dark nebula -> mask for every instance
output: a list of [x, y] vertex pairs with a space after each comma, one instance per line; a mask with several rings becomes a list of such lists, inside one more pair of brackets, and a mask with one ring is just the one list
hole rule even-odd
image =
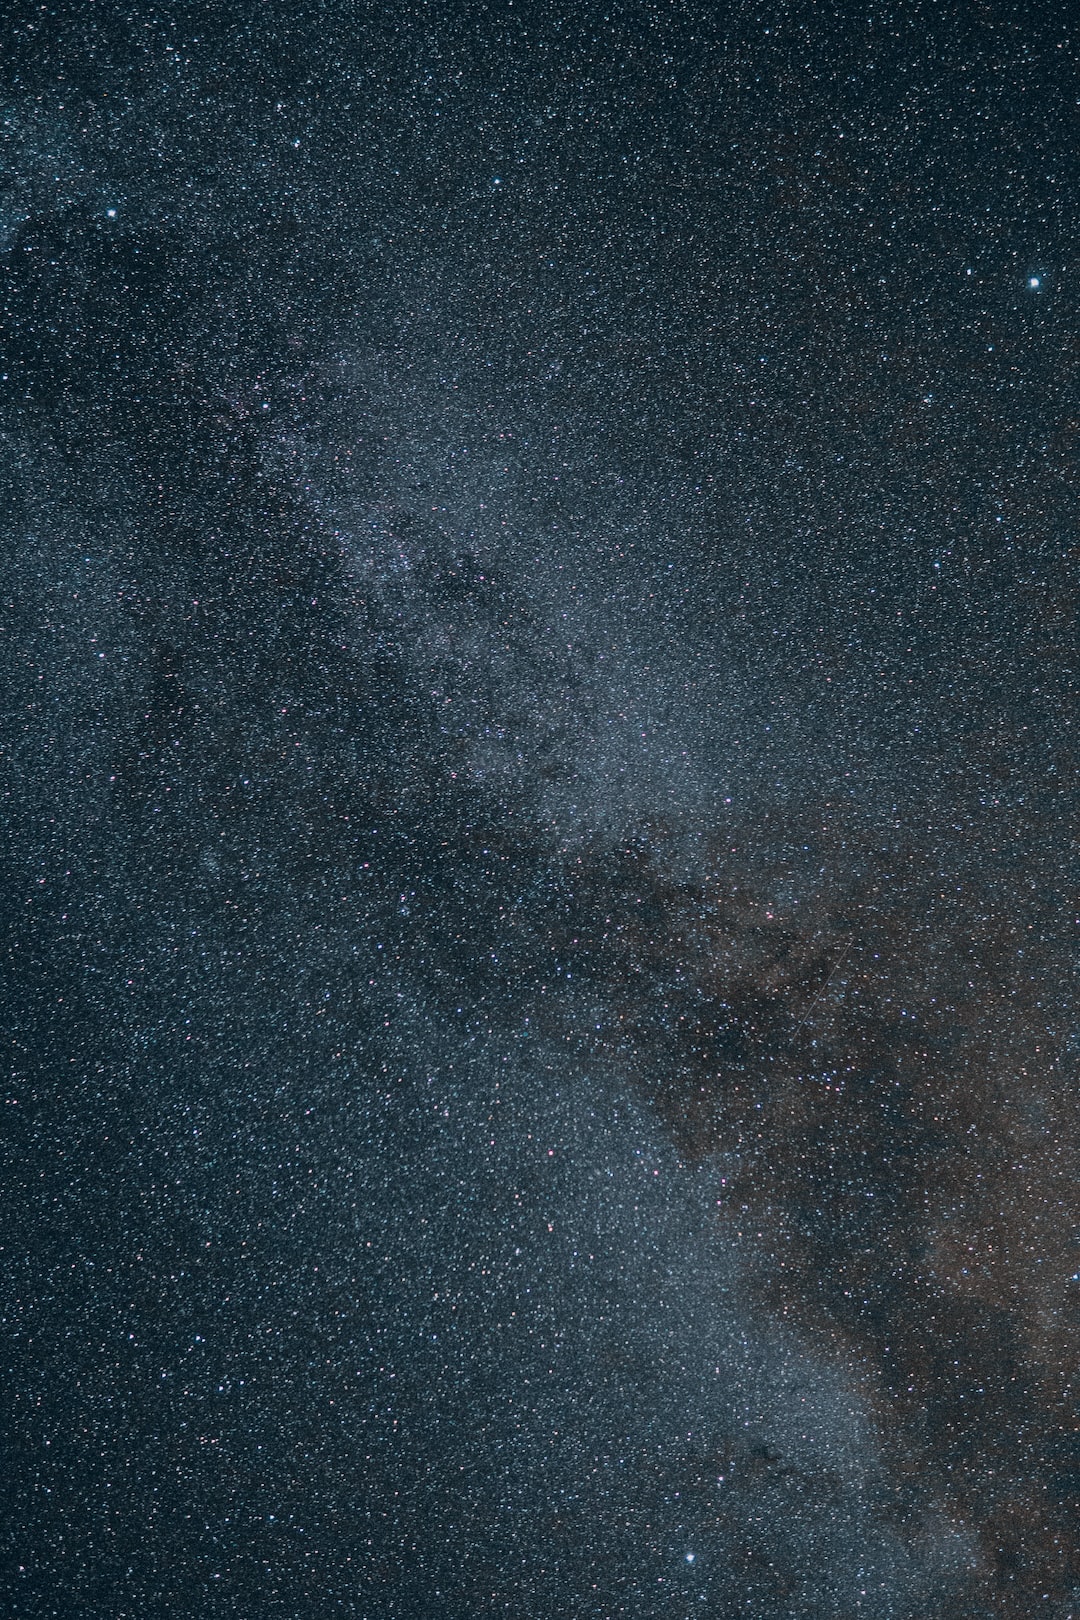
[[5, 11], [0, 202], [6, 1032], [0, 1235], [4, 1443], [0, 1610], [20, 1620], [747, 1618], [751, 1620], [1070, 1620], [1080, 1615], [1080, 917], [1075, 723], [1080, 645], [1077, 27], [1055, 8], [484, 4], [9, 5]]

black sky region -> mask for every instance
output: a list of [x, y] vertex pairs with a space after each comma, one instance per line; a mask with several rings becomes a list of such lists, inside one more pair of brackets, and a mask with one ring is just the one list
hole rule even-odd
[[3, 8], [0, 404], [6, 1070], [0, 1179], [1, 1611], [20, 1620], [475, 1620], [992, 1620], [1080, 1616], [1080, 1180], [1076, 718], [1078, 683], [1078, 38], [1071, 7], [968, 4], [430, 3], [13, 4]]

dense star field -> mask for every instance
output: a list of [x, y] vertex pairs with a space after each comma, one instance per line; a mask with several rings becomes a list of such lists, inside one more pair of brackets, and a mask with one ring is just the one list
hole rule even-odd
[[13, 4], [3, 21], [0, 218], [5, 1038], [0, 1219], [1, 1612], [21, 1620], [654, 1620], [1069, 1620], [1080, 1615], [1080, 1015], [1077, 826], [1080, 52], [1068, 9], [975, 4], [713, 6], [694, 0]]

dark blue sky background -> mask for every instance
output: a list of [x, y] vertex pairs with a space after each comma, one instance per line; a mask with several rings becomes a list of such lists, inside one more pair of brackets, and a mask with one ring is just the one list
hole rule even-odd
[[1077, 1089], [1076, 941], [1077, 33], [1063, 8], [530, 6], [13, 7], [0, 96], [5, 808], [10, 1054], [4, 1114], [5, 1611], [20, 1616], [752, 1616], [754, 1620], [1068, 1618], [1076, 1607]]

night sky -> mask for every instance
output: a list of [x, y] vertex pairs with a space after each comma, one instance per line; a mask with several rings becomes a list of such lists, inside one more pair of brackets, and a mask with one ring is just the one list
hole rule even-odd
[[1065, 7], [1005, 3], [712, 5], [695, 0], [9, 4], [0, 49], [0, 399], [5, 1047], [0, 1202], [0, 1612], [17, 1620], [1069, 1620], [1080, 1615], [1080, 878], [1076, 724], [1080, 677], [1080, 21]]

